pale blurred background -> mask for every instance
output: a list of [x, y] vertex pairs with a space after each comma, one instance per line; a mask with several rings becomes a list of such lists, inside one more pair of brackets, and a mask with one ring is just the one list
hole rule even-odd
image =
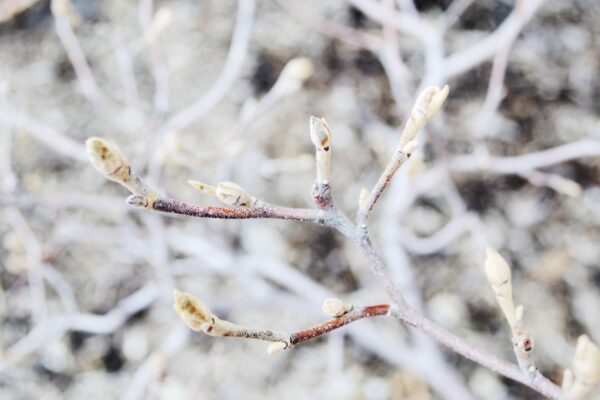
[[[314, 178], [313, 148], [308, 135], [309, 115], [325, 116], [332, 130], [334, 195], [341, 210], [355, 214], [360, 187], [371, 187], [389, 158], [416, 93], [426, 84], [450, 84], [448, 103], [420, 139], [421, 149], [396, 178], [372, 217], [373, 239], [410, 303], [469, 342], [513, 361], [510, 333], [482, 271], [484, 244], [495, 246], [513, 266], [513, 291], [536, 341], [535, 358], [540, 370], [557, 383], [571, 362], [576, 338], [584, 333], [600, 343], [600, 5], [592, 0], [521, 0], [480, 0], [226, 1], [78, 0], [54, 2], [54, 18], [49, 1], [0, 0], [0, 309], [0, 399], [460, 399], [465, 392], [476, 399], [538, 399], [536, 394], [434, 344], [391, 319], [360, 321], [334, 333], [270, 357], [263, 342], [211, 337], [189, 331], [171, 308], [174, 287], [197, 295], [222, 317], [252, 327], [291, 331], [322, 322], [321, 301], [334, 295], [357, 305], [385, 302], [387, 298], [353, 244], [329, 229], [278, 220], [222, 221], [163, 216], [128, 208], [125, 189], [103, 179], [88, 163], [83, 144], [87, 137], [100, 136], [119, 144], [136, 169], [164, 194], [200, 204], [217, 204], [186, 185], [189, 178], [205, 182], [236, 181], [254, 196], [279, 205], [312, 207], [310, 188]], [[303, 56], [303, 73], [279, 76], [287, 62]]]

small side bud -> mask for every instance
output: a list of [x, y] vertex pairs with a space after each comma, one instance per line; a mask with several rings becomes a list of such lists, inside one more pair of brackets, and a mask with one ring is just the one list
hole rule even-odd
[[129, 196], [126, 200], [126, 202], [130, 205], [135, 207], [146, 208], [148, 205], [148, 199], [141, 195], [137, 194], [134, 194]]
[[333, 317], [340, 317], [345, 314], [352, 310], [352, 305], [344, 303], [342, 300], [335, 298], [330, 298], [325, 300], [322, 307], [322, 311], [327, 315]]
[[231, 206], [247, 207], [251, 207], [256, 203], [256, 199], [252, 197], [240, 186], [232, 182], [227, 181], [218, 183], [216, 188], [215, 193], [218, 199], [224, 203]]
[[207, 195], [214, 196], [216, 193], [216, 188], [213, 186], [197, 181], [192, 180], [188, 180], [188, 184], [193, 188], [198, 191]]
[[280, 352], [288, 348], [288, 344], [285, 342], [279, 341], [281, 342], [274, 342], [269, 345], [267, 349], [267, 353], [270, 355]]
[[118, 147], [99, 137], [93, 137], [86, 140], [86, 150], [91, 163], [100, 173], [108, 179], [122, 184], [127, 182], [130, 177], [130, 164]]
[[405, 155], [409, 156], [418, 148], [419, 142], [416, 140], [411, 140], [403, 147], [402, 151]]

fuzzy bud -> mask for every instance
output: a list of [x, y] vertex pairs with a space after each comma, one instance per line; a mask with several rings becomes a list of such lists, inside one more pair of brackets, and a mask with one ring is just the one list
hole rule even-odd
[[352, 310], [352, 305], [344, 303], [342, 300], [335, 298], [330, 298], [325, 300], [322, 306], [322, 311], [327, 315], [333, 317], [339, 317], [347, 313]]
[[127, 183], [131, 176], [130, 166], [129, 162], [118, 147], [101, 138], [93, 137], [86, 140], [86, 150], [91, 163], [105, 178], [123, 184]]
[[588, 336], [583, 335], [578, 338], [573, 366], [574, 373], [578, 379], [581, 377], [586, 381], [594, 384], [600, 381], [600, 348], [590, 340]]
[[280, 79], [286, 79], [302, 82], [306, 81], [313, 74], [314, 68], [312, 61], [308, 58], [304, 57], [299, 57], [291, 60], [286, 64], [280, 75]]
[[126, 202], [130, 205], [134, 207], [137, 207], [144, 208], [148, 206], [148, 199], [145, 197], [141, 195], [137, 194], [134, 194], [129, 196], [126, 200]]
[[363, 187], [364, 188], [361, 188], [359, 195], [359, 208], [362, 209], [366, 204], [368, 198], [370, 194], [370, 191], [367, 189]]
[[517, 320], [515, 309], [513, 302], [512, 293], [511, 270], [504, 258], [495, 250], [487, 245], [485, 249], [486, 254], [485, 267], [485, 272], [487, 279], [495, 293], [497, 301], [512, 329], [514, 329], [514, 325]]
[[214, 324], [217, 319], [215, 315], [203, 304], [190, 294], [182, 292], [175, 291], [174, 296], [174, 309], [190, 328], [197, 331], [203, 331], [209, 335], [211, 330], [210, 327]]
[[485, 246], [485, 250], [486, 254], [485, 269], [486, 276], [490, 284], [494, 287], [499, 287], [503, 285], [511, 283], [511, 270], [507, 263], [504, 259], [496, 250], [489, 246]]
[[581, 400], [586, 399], [600, 381], [600, 349], [586, 335], [582, 335], [578, 339], [574, 357], [573, 366], [572, 370], [567, 369], [564, 371], [562, 387], [565, 400]]
[[278, 342], [274, 342], [269, 345], [267, 349], [267, 353], [270, 355], [280, 352], [288, 348], [288, 343], [280, 341]]
[[330, 140], [331, 133], [328, 125], [324, 118], [320, 118], [311, 116], [309, 121], [310, 127], [310, 134], [311, 140], [316, 148], [319, 150], [327, 151], [329, 150]]
[[216, 194], [216, 188], [213, 186], [197, 181], [192, 180], [188, 180], [188, 184], [193, 188], [198, 191], [205, 194], [213, 196]]
[[253, 206], [256, 201], [257, 200], [252, 197], [240, 186], [232, 182], [225, 181], [227, 182], [219, 182], [215, 190], [215, 193], [218, 199], [224, 203], [231, 206], [248, 207]]
[[403, 147], [402, 152], [408, 156], [410, 156], [417, 148], [419, 144], [417, 140], [411, 140]]
[[399, 147], [402, 150], [410, 142], [414, 139], [419, 131], [433, 116], [437, 112], [448, 96], [449, 90], [448, 86], [446, 85], [441, 89], [434, 87], [428, 87], [419, 95], [412, 109], [410, 117], [406, 124], [400, 140]]
[[331, 132], [324, 118], [319, 118], [311, 116], [309, 121], [310, 129], [310, 137], [316, 149], [316, 160], [317, 178], [316, 180], [318, 184], [328, 184], [330, 179], [331, 159], [330, 142]]

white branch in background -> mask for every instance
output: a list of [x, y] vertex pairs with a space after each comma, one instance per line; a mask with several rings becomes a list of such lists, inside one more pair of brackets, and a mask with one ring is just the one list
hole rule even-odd
[[69, 0], [52, 0], [51, 7], [52, 12], [55, 19], [55, 29], [71, 63], [74, 69], [83, 94], [91, 103], [98, 105], [106, 105], [106, 98], [101, 92], [79, 42], [73, 30], [73, 25], [77, 23], [79, 18]]
[[523, 28], [533, 16], [539, 7], [543, 4], [544, 0], [517, 0], [512, 12], [500, 26], [491, 34], [479, 40], [473, 45], [467, 48], [452, 54], [444, 60], [443, 70], [446, 80], [464, 73], [494, 57], [500, 49], [504, 48], [516, 38]]
[[472, 154], [456, 156], [450, 159], [449, 164], [450, 169], [455, 172], [472, 172], [483, 171], [498, 174], [516, 174], [527, 173], [537, 169], [552, 166], [552, 165], [579, 158], [594, 157], [600, 156], [600, 140], [588, 139], [586, 138], [573, 142], [536, 152], [515, 156], [501, 157], [492, 155], [480, 158]]
[[499, 305], [507, 320], [512, 332], [513, 349], [520, 367], [524, 374], [532, 376], [538, 372], [532, 358], [532, 352], [534, 343], [531, 335], [524, 325], [523, 318], [523, 306], [521, 305], [515, 308], [513, 301], [512, 293], [511, 270], [507, 263], [498, 252], [487, 245], [486, 249], [485, 272], [488, 281], [492, 287]]
[[178, 112], [166, 121], [164, 125], [159, 128], [157, 132], [159, 137], [163, 137], [170, 132], [182, 130], [208, 113], [228, 92], [240, 72], [246, 57], [252, 24], [255, 4], [253, 0], [238, 0], [238, 9], [236, 19], [236, 24], [231, 42], [231, 46], [223, 70], [215, 82], [203, 95], [203, 96], [190, 105]]
[[153, 98], [153, 107], [156, 114], [160, 117], [169, 110], [170, 102], [170, 83], [169, 70], [159, 39], [165, 29], [172, 23], [173, 17], [171, 9], [166, 6], [161, 7], [153, 16], [153, 0], [141, 0], [139, 4], [139, 19], [141, 27], [143, 30], [143, 42], [148, 48], [150, 55], [150, 62], [155, 86]]
[[11, 108], [0, 108], [0, 125], [18, 130], [24, 131], [31, 135], [46, 146], [60, 154], [78, 162], [87, 162], [87, 157], [81, 152], [81, 145], [65, 135], [15, 110]]
[[590, 340], [588, 336], [583, 335], [578, 338], [573, 364], [573, 369], [567, 369], [564, 371], [562, 387], [565, 400], [584, 400], [594, 389], [600, 381], [600, 348]]

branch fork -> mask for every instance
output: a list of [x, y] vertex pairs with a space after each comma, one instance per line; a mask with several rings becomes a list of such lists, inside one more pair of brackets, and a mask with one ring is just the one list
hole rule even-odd
[[[263, 340], [272, 342], [268, 349], [269, 354], [284, 350], [363, 318], [386, 315], [391, 316], [427, 334], [446, 347], [497, 373], [526, 385], [551, 399], [562, 398], [562, 390], [538, 372], [531, 358], [533, 340], [523, 323], [523, 308], [513, 306], [510, 269], [504, 260], [491, 248], [487, 250], [486, 273], [496, 295], [497, 300], [513, 331], [513, 340], [518, 366], [471, 345], [426, 317], [407, 303], [371, 242], [368, 232], [368, 219], [380, 197], [397, 171], [418, 147], [417, 134], [439, 109], [448, 95], [448, 86], [427, 88], [417, 99], [392, 158], [371, 190], [361, 189], [356, 224], [335, 207], [330, 184], [331, 154], [331, 131], [324, 118], [310, 117], [310, 134], [315, 150], [317, 176], [312, 191], [317, 208], [290, 208], [273, 205], [256, 199], [234, 182], [220, 182], [215, 187], [195, 181], [189, 183], [202, 193], [216, 197], [229, 207], [205, 207], [158, 195], [137, 176], [127, 160], [117, 148], [100, 138], [90, 138], [86, 145], [92, 164], [108, 179], [119, 183], [133, 193], [128, 200], [130, 204], [150, 210], [195, 217], [233, 219], [270, 218], [302, 221], [334, 228], [353, 240], [366, 259], [371, 271], [391, 300], [390, 305], [358, 306], [347, 305], [340, 300], [327, 300], [323, 310], [334, 319], [290, 334], [264, 329], [247, 328], [220, 319], [190, 294], [175, 292], [175, 309], [190, 328], [215, 336], [228, 336]], [[588, 373], [589, 369], [573, 367], [575, 372], [565, 376], [573, 378], [562, 387], [579, 387], [582, 381], [589, 387], [597, 376]], [[593, 346], [588, 344], [586, 354], [593, 354]]]

